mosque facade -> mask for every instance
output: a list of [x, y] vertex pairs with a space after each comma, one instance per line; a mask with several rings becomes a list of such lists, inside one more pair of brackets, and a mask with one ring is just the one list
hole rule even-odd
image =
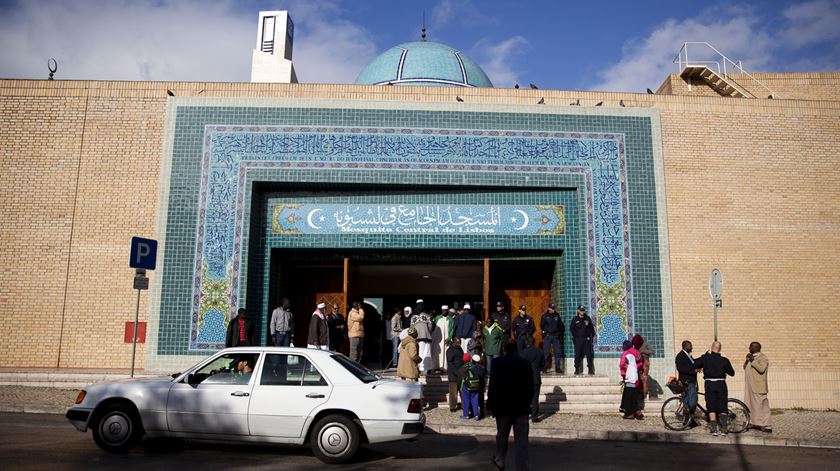
[[[774, 406], [840, 407], [840, 359], [830, 353], [840, 325], [832, 293], [840, 278], [832, 268], [840, 259], [840, 221], [834, 208], [840, 195], [840, 74], [761, 74], [762, 85], [774, 88], [774, 98], [733, 98], [680, 74], [669, 75], [655, 94], [496, 88], [469, 56], [446, 45], [426, 41], [401, 44], [383, 53], [362, 70], [355, 84], [135, 82], [1, 80], [3, 157], [0, 167], [10, 189], [2, 195], [0, 302], [0, 351], [9, 368], [126, 368], [132, 347], [126, 341], [134, 315], [133, 271], [128, 268], [128, 243], [133, 234], [158, 240], [159, 252], [149, 291], [141, 294], [142, 340], [138, 364], [148, 373], [176, 372], [224, 345], [226, 327], [241, 307], [256, 321], [259, 342], [268, 343], [268, 316], [283, 296], [291, 299], [296, 318], [295, 345], [305, 345], [307, 319], [318, 302], [345, 306], [360, 299], [378, 320], [422, 296], [431, 307], [472, 305], [482, 319], [497, 301], [512, 313], [523, 303], [536, 319], [554, 302], [568, 325], [580, 304], [596, 322], [596, 370], [614, 376], [622, 342], [638, 332], [654, 347], [653, 373], [664, 385], [682, 339], [691, 340], [701, 352], [714, 337], [707, 275], [717, 267], [726, 280], [717, 329], [725, 351], [737, 365], [751, 340], [761, 341], [771, 360]], [[369, 363], [382, 360], [379, 333], [368, 340]], [[567, 331], [564, 354], [571, 363], [572, 347]], [[801, 383], [815, 385], [803, 394]]]

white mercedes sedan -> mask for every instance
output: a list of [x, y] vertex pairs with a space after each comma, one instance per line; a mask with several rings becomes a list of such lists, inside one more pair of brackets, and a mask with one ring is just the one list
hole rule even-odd
[[340, 354], [312, 349], [271, 347], [238, 347], [223, 350], [207, 358], [185, 372], [166, 377], [122, 380], [91, 385], [79, 392], [75, 406], [67, 410], [66, 417], [81, 433], [91, 428], [94, 442], [108, 452], [125, 452], [143, 437], [172, 437], [203, 440], [256, 442], [303, 445], [308, 443], [317, 457], [326, 463], [341, 463], [351, 460], [361, 443], [371, 444], [414, 438], [423, 431], [425, 418], [422, 412], [422, 393], [420, 384], [381, 378], [363, 366]]

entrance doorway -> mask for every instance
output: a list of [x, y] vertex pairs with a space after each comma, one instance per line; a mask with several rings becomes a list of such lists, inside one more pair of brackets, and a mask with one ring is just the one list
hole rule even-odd
[[[471, 252], [423, 251], [383, 252], [361, 251], [341, 253], [337, 251], [274, 249], [272, 253], [269, 298], [272, 304], [287, 296], [290, 300], [295, 317], [295, 346], [306, 346], [310, 316], [318, 303], [324, 302], [330, 311], [332, 304], [338, 305], [345, 320], [353, 301], [361, 301], [365, 310], [365, 339], [363, 343], [363, 363], [372, 368], [383, 368], [391, 361], [390, 320], [396, 310], [415, 306], [416, 299], [423, 299], [427, 310], [440, 315], [442, 305], [459, 308], [468, 303], [476, 317], [483, 321], [487, 315], [486, 306], [494, 306], [496, 301], [504, 302], [508, 311], [515, 315], [517, 306], [526, 303], [529, 312], [537, 321], [549, 302], [557, 302], [558, 296], [555, 279], [558, 257], [521, 259], [532, 254], [516, 253], [521, 258], [514, 259], [508, 254]], [[346, 341], [342, 353], [348, 353]]]

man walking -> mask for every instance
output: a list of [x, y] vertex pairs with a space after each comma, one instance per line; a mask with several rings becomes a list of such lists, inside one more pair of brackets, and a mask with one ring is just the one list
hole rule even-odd
[[432, 317], [426, 312], [425, 305], [422, 299], [418, 299], [410, 323], [410, 325], [416, 329], [420, 360], [419, 369], [420, 373], [426, 373], [432, 369], [431, 349], [432, 333]]
[[529, 336], [524, 339], [523, 347], [520, 351], [520, 356], [526, 360], [530, 364], [532, 372], [534, 385], [531, 406], [531, 419], [535, 424], [541, 420], [539, 413], [539, 399], [541, 384], [541, 373], [545, 367], [545, 358], [542, 351], [534, 347], [534, 342], [533, 338]]
[[586, 307], [581, 304], [578, 308], [577, 316], [572, 320], [570, 328], [573, 340], [575, 351], [575, 356], [574, 363], [576, 376], [582, 374], [582, 361], [584, 354], [587, 360], [588, 372], [591, 376], [595, 374], [593, 361], [594, 355], [593, 343], [595, 339], [595, 332], [594, 325], [590, 317], [586, 313]]
[[682, 343], [682, 351], [677, 354], [675, 358], [675, 364], [678, 375], [678, 379], [686, 386], [686, 394], [684, 403], [689, 412], [689, 418], [688, 427], [694, 427], [697, 425], [694, 416], [698, 401], [698, 395], [697, 372], [695, 362], [691, 354], [692, 350], [692, 343], [685, 339]]
[[350, 358], [358, 363], [362, 363], [363, 345], [365, 332], [363, 323], [365, 314], [360, 302], [356, 301], [353, 304], [352, 308], [348, 314], [348, 335], [350, 343], [349, 350]]
[[535, 331], [535, 324], [533, 318], [527, 314], [527, 308], [525, 304], [519, 306], [518, 316], [513, 322], [513, 330], [516, 337], [517, 347], [520, 352], [525, 348], [525, 343], [527, 338], [532, 338]]
[[464, 304], [462, 312], [458, 316], [454, 318], [454, 330], [455, 328], [454, 336], [460, 338], [462, 347], [465, 349], [475, 330], [477, 321], [475, 316], [471, 312], [471, 308], [469, 304]]
[[239, 308], [237, 312], [237, 316], [233, 319], [229, 321], [226, 337], [225, 347], [250, 346], [256, 345], [254, 333], [254, 327], [253, 322], [247, 317], [247, 311], [243, 308]]
[[516, 344], [512, 342], [507, 342], [504, 347], [505, 355], [495, 360], [491, 376], [488, 394], [488, 406], [492, 411], [496, 419], [497, 430], [496, 443], [496, 453], [493, 459], [493, 464], [499, 469], [504, 469], [505, 465], [510, 431], [513, 427], [516, 470], [523, 471], [528, 470], [528, 444], [529, 424], [528, 420], [533, 393], [533, 375], [530, 364], [516, 354]]
[[548, 371], [548, 365], [552, 347], [554, 352], [554, 372], [562, 376], [565, 372], [565, 366], [562, 357], [562, 341], [564, 333], [564, 325], [561, 316], [556, 311], [556, 304], [550, 303], [547, 310], [541, 317], [541, 328], [543, 339], [543, 350], [545, 361], [544, 371]]
[[707, 413], [708, 412], [712, 435], [717, 436], [719, 432], [723, 435], [727, 434], [727, 412], [728, 389], [725, 381], [726, 375], [734, 376], [735, 372], [729, 360], [721, 355], [721, 342], [715, 341], [708, 352], [695, 361], [695, 367], [703, 369], [705, 383], [704, 383]]
[[472, 419], [478, 422], [481, 418], [481, 411], [479, 406], [480, 400], [479, 396], [484, 394], [482, 386], [484, 382], [484, 371], [480, 364], [480, 356], [466, 353], [462, 357], [464, 364], [458, 369], [458, 382], [461, 393], [462, 412], [461, 419], [466, 420]]
[[406, 332], [405, 336], [402, 340], [400, 346], [397, 373], [397, 377], [403, 380], [415, 382], [418, 381], [419, 375], [418, 363], [422, 362], [418, 352], [417, 335], [417, 330], [413, 327], [409, 327]]
[[292, 312], [289, 310], [290, 302], [288, 298], [283, 298], [280, 306], [275, 309], [272, 313], [270, 323], [270, 332], [274, 345], [280, 347], [286, 347], [290, 346], [292, 338], [292, 334], [294, 327], [294, 320]]
[[750, 412], [751, 426], [757, 428], [766, 433], [772, 433], [771, 418], [771, 410], [769, 405], [767, 376], [769, 365], [769, 359], [761, 350], [761, 343], [751, 341], [744, 365], [745, 375], [745, 389], [744, 400]]
[[328, 350], [329, 346], [329, 336], [328, 323], [324, 311], [326, 307], [326, 303], [319, 303], [316, 309], [311, 316], [308, 334], [307, 348], [311, 348], [324, 350]]

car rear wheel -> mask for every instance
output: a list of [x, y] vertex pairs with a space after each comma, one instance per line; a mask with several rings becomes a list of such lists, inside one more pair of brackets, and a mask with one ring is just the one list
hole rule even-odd
[[96, 415], [92, 428], [92, 433], [95, 443], [104, 450], [113, 453], [125, 453], [141, 438], [141, 428], [140, 421], [135, 411], [127, 405], [119, 404], [113, 404], [106, 407]]
[[360, 444], [360, 433], [355, 423], [348, 417], [341, 415], [329, 415], [319, 420], [312, 429], [310, 436], [311, 447], [315, 456], [323, 462], [331, 464], [346, 462], [353, 458]]

